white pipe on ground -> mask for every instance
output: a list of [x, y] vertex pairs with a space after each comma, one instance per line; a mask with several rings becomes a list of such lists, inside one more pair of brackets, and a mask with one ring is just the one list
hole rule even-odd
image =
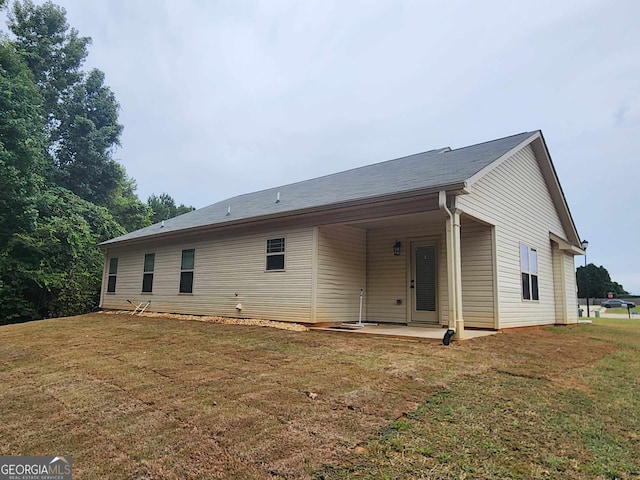
[[359, 314], [358, 321], [353, 323], [345, 322], [341, 324], [342, 327], [355, 328], [360, 328], [368, 326], [377, 326], [377, 323], [370, 323], [362, 321], [363, 309], [363, 302], [364, 290], [365, 289], [361, 288], [359, 298], [360, 296], [359, 303]]

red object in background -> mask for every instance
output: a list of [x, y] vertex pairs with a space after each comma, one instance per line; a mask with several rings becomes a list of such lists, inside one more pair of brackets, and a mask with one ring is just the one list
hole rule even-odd
[[608, 298], [611, 299], [613, 298], [613, 293], [609, 292], [607, 295]]

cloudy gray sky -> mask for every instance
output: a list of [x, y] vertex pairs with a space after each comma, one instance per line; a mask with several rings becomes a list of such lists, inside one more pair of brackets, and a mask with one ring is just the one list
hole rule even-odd
[[439, 1], [333, 1], [57, 0], [66, 9], [70, 24], [93, 40], [87, 67], [100, 67], [122, 106], [120, 120], [126, 127], [116, 156], [138, 183], [140, 198], [165, 191], [178, 201], [202, 207], [231, 196], [445, 146], [454, 148], [534, 129], [543, 131], [581, 237], [589, 239], [588, 261], [607, 267], [615, 281], [640, 294], [639, 212], [640, 66], [640, 2], [635, 0]]

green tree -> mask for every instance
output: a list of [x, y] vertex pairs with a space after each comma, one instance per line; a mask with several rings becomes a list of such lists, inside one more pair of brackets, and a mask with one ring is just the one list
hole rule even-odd
[[84, 77], [81, 68], [88, 54], [88, 46], [91, 42], [90, 37], [80, 37], [77, 30], [69, 27], [66, 18], [66, 10], [49, 1], [37, 6], [31, 0], [15, 1], [10, 12], [8, 25], [15, 38], [14, 43], [17, 51], [32, 72], [36, 83], [41, 89], [44, 101], [44, 107], [52, 127], [55, 126], [62, 97], [69, 88], [79, 82]]
[[100, 287], [103, 256], [95, 245], [101, 241], [123, 234], [124, 230], [113, 218], [106, 208], [97, 206], [60, 187], [51, 187], [36, 198], [38, 217], [35, 228], [28, 232], [17, 232], [11, 238], [5, 250], [0, 255], [0, 323], [25, 319], [42, 318], [85, 313], [97, 304]]
[[53, 169], [54, 182], [72, 191], [84, 199], [103, 206], [115, 203], [113, 197], [127, 188], [127, 178], [123, 168], [111, 157], [119, 143], [123, 127], [118, 121], [119, 105], [113, 93], [104, 82], [105, 74], [96, 68], [85, 74], [81, 68], [88, 54], [89, 37], [81, 37], [76, 29], [70, 27], [67, 22], [65, 9], [50, 2], [36, 5], [30, 0], [16, 1], [9, 16], [9, 28], [15, 36], [14, 44], [18, 53], [31, 70], [43, 97], [49, 137], [49, 152], [57, 169]]
[[126, 180], [124, 170], [111, 156], [116, 145], [119, 145], [119, 138], [123, 128], [118, 122], [119, 105], [110, 89], [104, 85], [104, 75], [101, 71], [93, 69], [84, 80], [75, 84], [63, 98], [63, 103], [58, 106], [59, 122], [54, 132], [55, 142], [52, 147], [53, 156], [58, 169], [56, 182], [85, 199], [99, 205], [107, 205], [118, 189]]
[[610, 292], [617, 296], [627, 295], [628, 293], [621, 285], [611, 280], [610, 275], [606, 268], [602, 266], [599, 267], [591, 263], [584, 267], [578, 267], [576, 274], [578, 290], [578, 297], [583, 298], [606, 298], [608, 293]]
[[119, 106], [113, 93], [104, 83], [104, 74], [98, 70], [83, 72], [82, 67], [90, 40], [68, 26], [64, 9], [49, 2], [36, 6], [31, 0], [15, 2], [9, 16], [9, 28], [16, 38], [0, 42], [0, 221], [3, 227], [0, 231], [0, 322], [83, 313], [97, 304], [100, 288], [103, 256], [95, 246], [102, 241], [150, 224], [151, 209], [137, 198], [135, 181], [127, 177], [124, 167], [112, 158], [123, 128], [118, 121]]
[[126, 176], [123, 168], [123, 173], [125, 180], [118, 185], [118, 189], [112, 197], [107, 207], [119, 224], [128, 232], [136, 230], [147, 226], [151, 224], [152, 209], [146, 204], [140, 201], [135, 192], [137, 188], [135, 180]]
[[195, 210], [195, 208], [191, 206], [187, 206], [183, 204], [176, 206], [175, 200], [168, 193], [163, 193], [158, 196], [153, 194], [149, 197], [147, 202], [152, 211], [151, 222], [156, 223]]
[[0, 226], [0, 252], [5, 247], [10, 237], [14, 232], [28, 230], [34, 223], [36, 216], [34, 205], [34, 196], [42, 180], [41, 175], [44, 165], [46, 139], [43, 131], [44, 121], [39, 106], [41, 102], [39, 90], [33, 81], [31, 72], [15, 53], [11, 44], [3, 40], [0, 44]]

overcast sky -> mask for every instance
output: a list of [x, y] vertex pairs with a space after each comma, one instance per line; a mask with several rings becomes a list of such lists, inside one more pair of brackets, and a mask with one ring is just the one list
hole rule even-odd
[[635, 293], [640, 293], [639, 213], [640, 67], [640, 2], [635, 0], [465, 1], [370, 2], [313, 0], [300, 1], [104, 0], [57, 0], [67, 11], [68, 23], [93, 40], [87, 66], [102, 69], [121, 106], [120, 120], [126, 127], [116, 157], [137, 181], [140, 198], [165, 191], [181, 202], [200, 207], [237, 195], [444, 146], [455, 148], [535, 129], [543, 132], [580, 235], [589, 240], [588, 261], [607, 267], [613, 278]]

